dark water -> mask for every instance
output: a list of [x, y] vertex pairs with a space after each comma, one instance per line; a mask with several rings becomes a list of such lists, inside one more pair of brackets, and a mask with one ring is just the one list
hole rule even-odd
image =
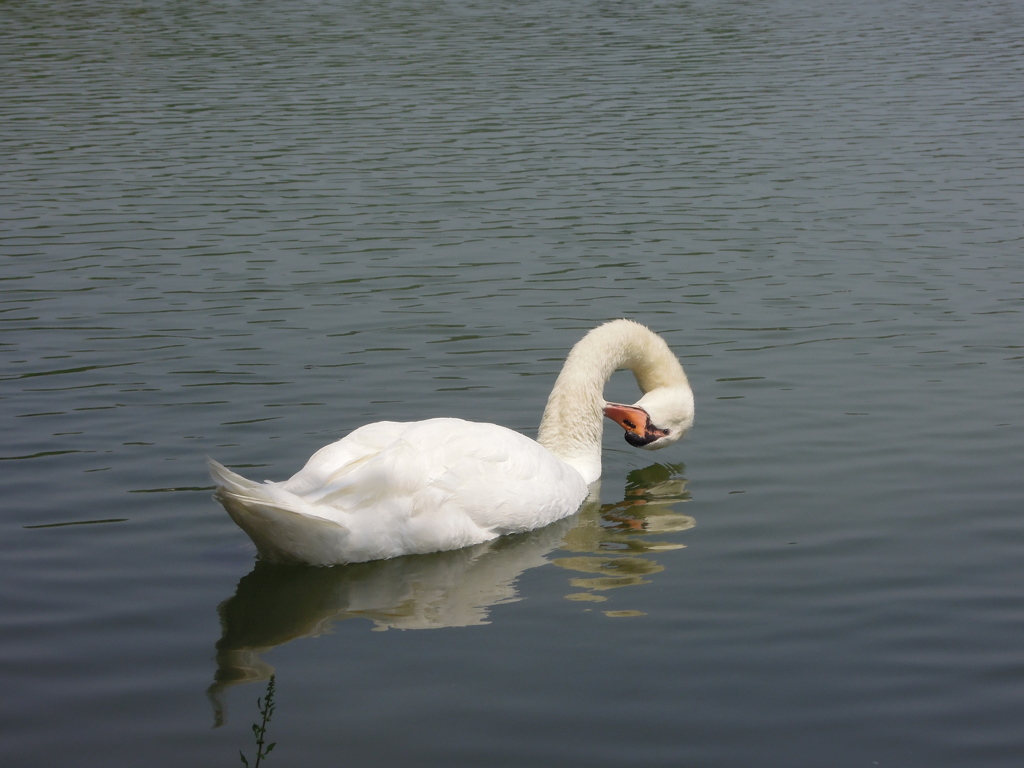
[[[240, 765], [270, 672], [277, 671], [269, 766], [1018, 766], [1024, 758], [1023, 310], [1024, 6], [1012, 1], [563, 2], [13, 3], [0, 4], [0, 221], [0, 483], [1, 764], [15, 766]], [[367, 421], [455, 414], [533, 432], [564, 352], [593, 324], [624, 315], [650, 324], [680, 353], [697, 393], [697, 425], [684, 443], [657, 455], [633, 450], [608, 431], [601, 501], [553, 528], [462, 552], [327, 570], [256, 567], [249, 542], [211, 498], [203, 460], [209, 454], [259, 477], [286, 478], [317, 448]], [[608, 399], [634, 399], [627, 375], [610, 383]]]

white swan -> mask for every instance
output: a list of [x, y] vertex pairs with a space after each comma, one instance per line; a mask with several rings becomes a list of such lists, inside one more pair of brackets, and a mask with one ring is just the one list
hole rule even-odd
[[[624, 427], [629, 444], [654, 450], [677, 442], [694, 422], [693, 394], [679, 361], [660, 337], [634, 321], [616, 320], [593, 329], [572, 348], [551, 392], [536, 441], [501, 426], [444, 418], [408, 423], [382, 422], [366, 425], [316, 452], [299, 472], [284, 482], [255, 483], [210, 460], [210, 472], [219, 487], [217, 496], [235, 522], [253, 539], [261, 559], [330, 565], [455, 549], [484, 542], [502, 535], [535, 529], [574, 513], [588, 496], [588, 486], [601, 476], [602, 414]], [[619, 367], [631, 369], [644, 396], [633, 406], [607, 403], [602, 396], [604, 383]]]

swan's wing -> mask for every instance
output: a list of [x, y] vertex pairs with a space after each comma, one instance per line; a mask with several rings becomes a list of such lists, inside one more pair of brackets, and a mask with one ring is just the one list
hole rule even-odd
[[430, 487], [430, 500], [417, 510], [418, 515], [428, 517], [438, 508], [438, 495], [445, 494], [447, 505], [459, 509], [477, 525], [497, 535], [526, 531], [541, 527], [575, 512], [587, 497], [587, 485], [577, 471], [554, 456], [540, 444], [514, 431], [495, 425], [463, 422], [463, 426], [449, 435], [443, 450], [445, 457], [444, 471], [436, 476]]
[[[588, 489], [581, 475], [534, 441], [506, 428], [454, 419], [437, 419], [410, 423], [382, 422], [368, 425], [317, 452], [300, 472], [283, 483], [256, 484], [236, 476], [239, 487], [226, 489], [264, 519], [269, 505], [276, 519], [286, 512], [330, 522], [337, 530], [320, 531], [318, 526], [314, 536], [318, 542], [330, 538], [338, 549], [336, 562], [365, 560], [459, 548], [493, 539], [500, 535], [534, 529], [574, 513], [586, 497]], [[303, 552], [309, 552], [313, 544], [303, 543]], [[234, 513], [239, 524], [253, 535]]]
[[281, 487], [299, 495], [326, 517], [335, 509], [342, 524], [353, 528], [356, 515], [361, 523], [376, 529], [406, 530], [408, 544], [448, 536], [474, 543], [502, 534], [533, 529], [574, 513], [588, 493], [581, 475], [531, 439], [503, 427], [447, 418], [400, 424], [385, 422], [364, 427], [316, 454], [304, 469]]
[[326, 493], [330, 493], [331, 488], [345, 483], [345, 478], [365, 461], [378, 455], [398, 440], [412, 424], [386, 421], [369, 424], [355, 430], [344, 438], [320, 449], [310, 457], [305, 466], [288, 480], [278, 485], [283, 489], [314, 503]]

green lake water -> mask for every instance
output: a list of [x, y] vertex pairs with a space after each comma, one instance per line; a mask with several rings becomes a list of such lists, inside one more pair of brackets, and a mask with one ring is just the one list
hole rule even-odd
[[[1024, 6], [1010, 0], [687, 2], [96, 2], [0, 4], [0, 491], [0, 764], [7, 766], [227, 766], [255, 756], [252, 726], [271, 673], [277, 685], [266, 766], [548, 766], [989, 767], [1024, 761], [1024, 254]], [[587, 329], [614, 317], [633, 317], [661, 333], [681, 358], [696, 392], [697, 422], [688, 439], [658, 454], [630, 449], [616, 426], [606, 430], [601, 499], [553, 527], [458, 552], [330, 569], [257, 566], [252, 545], [211, 497], [208, 454], [257, 478], [285, 479], [315, 450], [369, 421], [453, 416], [499, 423], [532, 436], [564, 354]], [[635, 401], [632, 377], [619, 373], [606, 389], [608, 400]]]

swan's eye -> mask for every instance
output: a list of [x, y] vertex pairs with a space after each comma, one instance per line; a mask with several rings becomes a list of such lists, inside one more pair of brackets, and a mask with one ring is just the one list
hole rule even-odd
[[668, 436], [671, 434], [671, 430], [667, 429], [666, 429], [664, 430], [663, 431], [663, 436]]

